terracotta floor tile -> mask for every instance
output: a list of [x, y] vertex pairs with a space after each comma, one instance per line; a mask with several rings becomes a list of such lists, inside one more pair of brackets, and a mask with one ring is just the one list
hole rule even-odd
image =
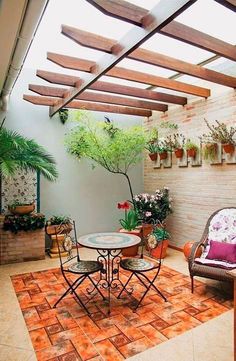
[[51, 317], [53, 318], [42, 320], [38, 320], [37, 322], [33, 321], [31, 321], [27, 323], [27, 327], [29, 331], [34, 330], [40, 328], [41, 328], [55, 324], [58, 322], [56, 317]]
[[76, 351], [72, 351], [63, 355], [59, 356], [59, 361], [80, 361], [82, 360]]
[[141, 352], [142, 352], [151, 347], [153, 347], [154, 344], [148, 339], [145, 337], [144, 337], [140, 339], [123, 346], [119, 347], [119, 351], [122, 353], [125, 358], [128, 358], [133, 356]]
[[81, 318], [76, 318], [76, 321], [79, 327], [83, 330], [85, 334], [89, 335], [93, 335], [95, 333], [99, 332], [99, 327], [94, 323], [90, 317], [86, 315], [87, 316], [79, 317]]
[[71, 342], [69, 341], [65, 341], [64, 343], [53, 346], [48, 347], [38, 351], [36, 351], [37, 360], [40, 361], [47, 361], [55, 357], [57, 357], [75, 350]]
[[68, 311], [64, 311], [62, 312], [58, 312], [57, 317], [57, 318], [65, 331], [66, 330], [73, 328], [78, 327], [78, 325], [75, 319], [73, 319], [71, 315]]
[[122, 333], [119, 334], [115, 336], [110, 338], [110, 340], [114, 345], [117, 348], [126, 344], [130, 342], [130, 340]]
[[33, 322], [37, 323], [36, 322], [40, 321], [40, 319], [39, 315], [37, 311], [34, 307], [33, 307], [23, 310], [22, 311], [26, 324], [28, 324]]
[[46, 332], [44, 328], [39, 329], [28, 332], [30, 333], [31, 340], [35, 350], [38, 350], [46, 348], [51, 346], [51, 343]]
[[88, 360], [98, 355], [97, 349], [95, 347], [92, 343], [90, 339], [85, 335], [81, 333], [77, 338], [73, 338], [72, 342], [75, 348], [82, 359], [84, 361]]
[[151, 325], [155, 327], [157, 330], [161, 330], [169, 326], [169, 324], [165, 321], [159, 318], [159, 319], [156, 320], [151, 323]]
[[54, 333], [49, 336], [49, 337], [53, 345], [59, 344], [67, 340], [72, 340], [75, 338], [79, 337], [83, 331], [78, 327], [68, 330]]
[[160, 332], [150, 324], [148, 324], [140, 327], [139, 328], [146, 337], [155, 345], [157, 345], [161, 343], [166, 340], [168, 339]]
[[45, 328], [48, 334], [48, 335], [52, 335], [59, 332], [62, 332], [63, 330], [62, 326], [58, 323], [54, 323], [54, 324], [47, 326]]
[[112, 343], [108, 340], [104, 340], [95, 344], [96, 348], [104, 361], [121, 361], [125, 359]]

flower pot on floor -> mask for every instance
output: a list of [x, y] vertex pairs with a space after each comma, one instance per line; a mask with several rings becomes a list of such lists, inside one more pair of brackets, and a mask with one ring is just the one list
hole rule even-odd
[[169, 240], [165, 239], [167, 240], [163, 240], [163, 244], [164, 245], [160, 244], [155, 248], [153, 250], [152, 248], [150, 252], [152, 257], [159, 259], [161, 258], [162, 259], [166, 257], [167, 247], [168, 249]]
[[69, 253], [65, 251], [63, 247], [63, 242], [65, 238], [65, 234], [60, 234], [56, 237], [55, 233], [54, 235], [51, 235], [52, 245], [50, 249], [50, 253], [49, 254], [51, 258], [58, 258], [59, 256], [58, 243], [60, 248], [61, 254], [61, 256], [67, 256], [68, 254]]
[[149, 156], [152, 161], [157, 161], [157, 153], [149, 153]]
[[68, 223], [69, 224], [57, 225], [50, 225], [46, 226], [46, 232], [49, 236], [54, 235], [57, 233], [59, 233], [62, 228], [63, 225], [63, 230], [65, 233], [69, 233], [72, 229], [72, 224]]
[[230, 154], [234, 153], [235, 147], [233, 144], [223, 144], [223, 149], [225, 153]]
[[[191, 252], [192, 247], [194, 243], [193, 241], [190, 241], [186, 243], [185, 244], [183, 248], [183, 252], [186, 260], [188, 260], [189, 257]], [[196, 257], [200, 257], [202, 253], [201, 247], [200, 249], [199, 247], [196, 253]]]
[[[139, 245], [140, 244], [125, 248], [122, 249], [122, 255], [126, 257], [133, 257], [137, 255], [138, 253], [138, 251]], [[124, 229], [120, 229], [119, 232], [124, 233], [135, 235], [140, 237], [141, 239], [141, 229], [137, 228], [137, 229], [130, 231], [128, 231]]]
[[181, 159], [183, 156], [183, 149], [181, 148], [177, 149], [176, 148], [174, 152], [176, 157], [176, 158]]

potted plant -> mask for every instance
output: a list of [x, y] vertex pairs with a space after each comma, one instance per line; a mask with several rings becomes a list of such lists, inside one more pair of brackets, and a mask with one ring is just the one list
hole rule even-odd
[[152, 256], [158, 259], [162, 259], [166, 257], [166, 253], [169, 242], [170, 234], [165, 228], [161, 227], [155, 227], [155, 228], [150, 236], [149, 235], [148, 244], [149, 248], [151, 256]]
[[13, 214], [23, 215], [32, 213], [34, 211], [35, 207], [35, 206], [34, 202], [30, 203], [25, 203], [17, 201], [14, 201], [14, 202], [8, 205], [8, 207], [9, 211]]
[[39, 213], [35, 213], [31, 214], [22, 214], [6, 215], [4, 220], [3, 229], [7, 231], [11, 231], [16, 234], [19, 231], [34, 231], [34, 230], [43, 228], [45, 224], [45, 217], [43, 214]]
[[184, 135], [180, 133], [178, 133], [168, 136], [167, 137], [167, 142], [171, 149], [174, 151], [176, 158], [180, 159], [182, 158], [184, 153], [185, 137]]
[[215, 121], [217, 125], [210, 125], [208, 121], [205, 118], [205, 122], [209, 130], [209, 133], [203, 134], [201, 138], [203, 142], [208, 143], [221, 143], [223, 147], [223, 149], [227, 154], [231, 154], [234, 152], [235, 148], [235, 143], [236, 145], [234, 138], [236, 131], [236, 127], [231, 126], [228, 130], [227, 126], [223, 122], [219, 122], [218, 120]]
[[156, 161], [157, 160], [158, 152], [157, 154], [158, 148], [156, 143], [149, 142], [149, 144], [148, 142], [145, 148], [149, 151], [149, 156], [152, 161]]
[[185, 148], [187, 152], [187, 156], [194, 159], [196, 156], [197, 152], [199, 148], [199, 146], [195, 143], [189, 139], [188, 139], [186, 143], [185, 144], [184, 148]]
[[217, 143], [212, 143], [208, 142], [203, 145], [203, 151], [202, 149], [203, 158], [206, 160], [214, 161], [216, 159], [217, 153]]
[[162, 139], [161, 141], [160, 139], [157, 145], [157, 153], [159, 154], [160, 160], [164, 160], [166, 159], [168, 155], [168, 151], [171, 151], [171, 149], [169, 145], [168, 144], [165, 139]]
[[[141, 229], [137, 227], [141, 224], [138, 215], [136, 211], [127, 200], [126, 202], [122, 203], [118, 203], [117, 208], [125, 211], [125, 215], [124, 219], [120, 219], [119, 221], [122, 227], [119, 231], [119, 232], [132, 234], [140, 237], [141, 233]], [[122, 252], [123, 256], [132, 257], [132, 256], [136, 256], [138, 252], [138, 245], [122, 249]]]
[[68, 216], [60, 215], [54, 215], [46, 221], [46, 233], [51, 236], [51, 235], [55, 235], [60, 229], [60, 225], [67, 225], [67, 228], [65, 228], [69, 231], [72, 230], [72, 226], [70, 218]]

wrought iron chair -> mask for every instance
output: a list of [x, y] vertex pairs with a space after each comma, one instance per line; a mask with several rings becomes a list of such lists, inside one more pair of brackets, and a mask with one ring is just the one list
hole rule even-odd
[[[154, 235], [152, 233], [147, 236], [147, 243], [149, 250], [155, 248], [159, 244], [161, 247], [160, 258], [155, 263], [149, 260], [150, 259], [143, 258], [144, 246], [145, 241], [142, 244], [141, 253], [139, 258], [130, 258], [122, 259], [120, 263], [120, 267], [127, 271], [130, 271], [131, 273], [128, 279], [122, 288], [118, 296], [119, 299], [125, 290], [128, 294], [132, 294], [132, 288], [130, 293], [127, 287], [134, 275], [146, 289], [142, 296], [133, 310], [135, 311], [141, 303], [148, 292], [152, 288], [154, 288], [158, 295], [163, 298], [165, 302], [167, 301], [166, 297], [162, 293], [156, 286], [154, 282], [155, 282], [160, 272], [162, 261], [162, 257], [163, 239], [157, 241]], [[145, 273], [154, 270], [156, 271], [154, 276], [151, 280]], [[164, 225], [159, 222], [154, 225], [154, 230], [156, 226], [164, 228]]]
[[[62, 299], [70, 293], [74, 295], [76, 299], [90, 316], [90, 313], [86, 305], [96, 293], [91, 296], [89, 300], [85, 303], [78, 294], [75, 290], [88, 278], [94, 287], [93, 290], [96, 290], [101, 296], [105, 301], [105, 298], [97, 286], [97, 282], [92, 279], [91, 274], [98, 272], [101, 272], [103, 267], [101, 263], [97, 261], [87, 260], [82, 260], [80, 259], [75, 222], [74, 220], [71, 225], [72, 227], [68, 227], [68, 224], [63, 224], [55, 227], [55, 233], [59, 254], [61, 271], [64, 278], [69, 287], [68, 288], [57, 301], [52, 308], [55, 308]], [[78, 276], [75, 281], [71, 281], [68, 276], [72, 274]], [[69, 253], [65, 261], [61, 256], [64, 252]], [[75, 245], [76, 250], [75, 255], [72, 254], [73, 245]], [[73, 227], [74, 237], [73, 239], [70, 235], [70, 232]], [[92, 293], [88, 291], [89, 295]], [[74, 259], [77, 262], [73, 262]], [[62, 241], [59, 239], [62, 238]]]

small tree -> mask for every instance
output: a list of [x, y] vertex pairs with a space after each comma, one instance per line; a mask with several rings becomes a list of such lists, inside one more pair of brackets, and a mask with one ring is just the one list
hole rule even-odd
[[116, 128], [108, 118], [105, 122], [97, 122], [92, 119], [88, 112], [84, 111], [75, 111], [75, 119], [79, 121], [79, 125], [72, 129], [66, 137], [66, 146], [69, 153], [74, 155], [80, 159], [84, 157], [90, 159], [100, 165], [111, 173], [124, 175], [128, 182], [130, 193], [133, 201], [133, 193], [130, 179], [127, 173], [131, 166], [133, 166], [142, 160], [142, 153], [144, 149], [146, 141], [146, 137], [141, 126], [134, 126], [124, 129]]

